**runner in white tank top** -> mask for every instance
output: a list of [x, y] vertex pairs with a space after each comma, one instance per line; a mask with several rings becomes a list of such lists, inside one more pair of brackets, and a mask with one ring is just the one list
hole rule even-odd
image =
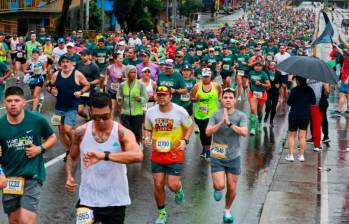
[[79, 192], [79, 202], [77, 206], [77, 223], [91, 223], [120, 224], [124, 223], [125, 212], [126, 206], [131, 204], [129, 193], [126, 164], [134, 163], [142, 161], [143, 155], [133, 133], [121, 125], [111, 119], [111, 98], [105, 93], [98, 93], [91, 98], [90, 112], [92, 121], [88, 122], [77, 128], [73, 136], [71, 150], [67, 159], [66, 170], [67, 175], [66, 188], [68, 192], [75, 192], [77, 184], [75, 182], [72, 171], [75, 170], [80, 155], [81, 161], [81, 182]]

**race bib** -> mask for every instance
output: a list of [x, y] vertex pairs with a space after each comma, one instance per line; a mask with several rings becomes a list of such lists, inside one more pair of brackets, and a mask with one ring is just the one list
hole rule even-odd
[[198, 50], [197, 53], [198, 56], [202, 56], [202, 51], [200, 50]]
[[24, 187], [25, 179], [22, 177], [8, 177], [7, 180], [7, 187], [3, 189], [3, 194], [24, 195]]
[[82, 208], [77, 208], [76, 217], [76, 224], [92, 224], [94, 223], [94, 219], [93, 212], [91, 209], [84, 207], [80, 207]]
[[39, 67], [35, 67], [33, 71], [33, 73], [37, 75], [41, 74], [41, 68]]
[[180, 100], [184, 102], [186, 102], [190, 101], [190, 95], [188, 92], [187, 94], [183, 94], [180, 96]]
[[225, 70], [229, 70], [230, 69], [230, 65], [228, 64], [223, 64], [223, 69]]
[[51, 124], [54, 126], [60, 126], [62, 123], [63, 119], [61, 118], [64, 118], [60, 115], [54, 114], [51, 118]]
[[198, 108], [199, 112], [204, 114], [208, 114], [208, 105], [200, 105]]
[[169, 152], [171, 149], [171, 140], [166, 138], [161, 138], [156, 140], [156, 151], [161, 152]]
[[215, 51], [215, 53], [213, 53], [217, 56], [221, 54], [220, 53], [219, 51]]
[[85, 92], [79, 97], [85, 97], [86, 98], [90, 97], [90, 92]]
[[225, 159], [227, 158], [226, 154], [227, 154], [228, 145], [226, 144], [221, 144], [214, 142], [213, 142], [211, 150], [211, 156], [212, 156], [216, 158]]
[[274, 58], [270, 55], [268, 55], [267, 58], [268, 61], [272, 61], [273, 59]]
[[119, 83], [111, 83], [110, 86], [113, 91], [118, 91], [119, 89]]
[[23, 56], [23, 52], [18, 52], [17, 55], [18, 58], [22, 58]]
[[103, 57], [98, 57], [97, 60], [98, 63], [101, 64], [105, 63], [105, 58]]
[[237, 75], [240, 76], [244, 76], [245, 74], [246, 73], [242, 70], [237, 70]]
[[257, 91], [253, 91], [253, 95], [258, 99], [262, 98], [263, 92]]

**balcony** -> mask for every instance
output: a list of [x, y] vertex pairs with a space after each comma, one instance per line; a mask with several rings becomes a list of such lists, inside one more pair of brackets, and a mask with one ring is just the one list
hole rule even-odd
[[54, 1], [55, 0], [0, 0], [0, 12], [8, 11], [12, 12], [20, 10], [23, 10], [34, 9], [42, 7]]

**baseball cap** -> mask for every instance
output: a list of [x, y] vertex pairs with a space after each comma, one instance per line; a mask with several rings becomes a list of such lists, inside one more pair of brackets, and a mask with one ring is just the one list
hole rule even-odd
[[148, 56], [150, 55], [150, 52], [148, 51], [143, 51], [142, 50], [141, 55]]
[[65, 54], [61, 56], [58, 63], [61, 64], [61, 62], [65, 59], [69, 59], [67, 60], [71, 61], [71, 59], [69, 55], [67, 54]]
[[184, 70], [191, 70], [192, 68], [190, 64], [189, 63], [185, 63], [181, 69]]
[[166, 59], [160, 59], [159, 62], [160, 65], [164, 65], [166, 63]]
[[212, 51], [216, 50], [212, 47], [211, 47], [207, 50]]
[[211, 76], [211, 71], [208, 67], [207, 69], [203, 69], [202, 72], [202, 76], [205, 77]]
[[70, 47], [74, 48], [75, 46], [75, 44], [71, 42], [70, 42], [66, 44], [66, 47]]
[[171, 95], [171, 89], [165, 86], [161, 86], [157, 87], [156, 93], [161, 94], [166, 94]]
[[123, 41], [121, 41], [117, 44], [120, 46], [124, 46], [125, 44], [125, 42]]
[[172, 68], [173, 66], [173, 60], [171, 59], [167, 59], [164, 64], [165, 67]]
[[32, 51], [32, 53], [40, 53], [40, 52], [39, 48], [34, 48]]
[[143, 71], [141, 72], [150, 71], [152, 70], [148, 67], [145, 67], [141, 70]]
[[58, 38], [57, 41], [58, 44], [65, 43], [65, 42], [64, 38], [60, 37], [62, 38]]
[[90, 55], [90, 51], [87, 49], [85, 49], [79, 54], [84, 55]]

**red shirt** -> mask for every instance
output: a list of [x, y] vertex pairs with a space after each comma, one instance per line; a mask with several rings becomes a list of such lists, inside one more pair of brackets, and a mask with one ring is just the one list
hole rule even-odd
[[346, 81], [349, 77], [349, 58], [348, 56], [344, 56], [342, 68], [341, 80], [344, 81]]
[[167, 46], [166, 49], [166, 55], [167, 53], [169, 58], [174, 60], [175, 58], [175, 54], [177, 47], [176, 45], [171, 45], [173, 46]]

